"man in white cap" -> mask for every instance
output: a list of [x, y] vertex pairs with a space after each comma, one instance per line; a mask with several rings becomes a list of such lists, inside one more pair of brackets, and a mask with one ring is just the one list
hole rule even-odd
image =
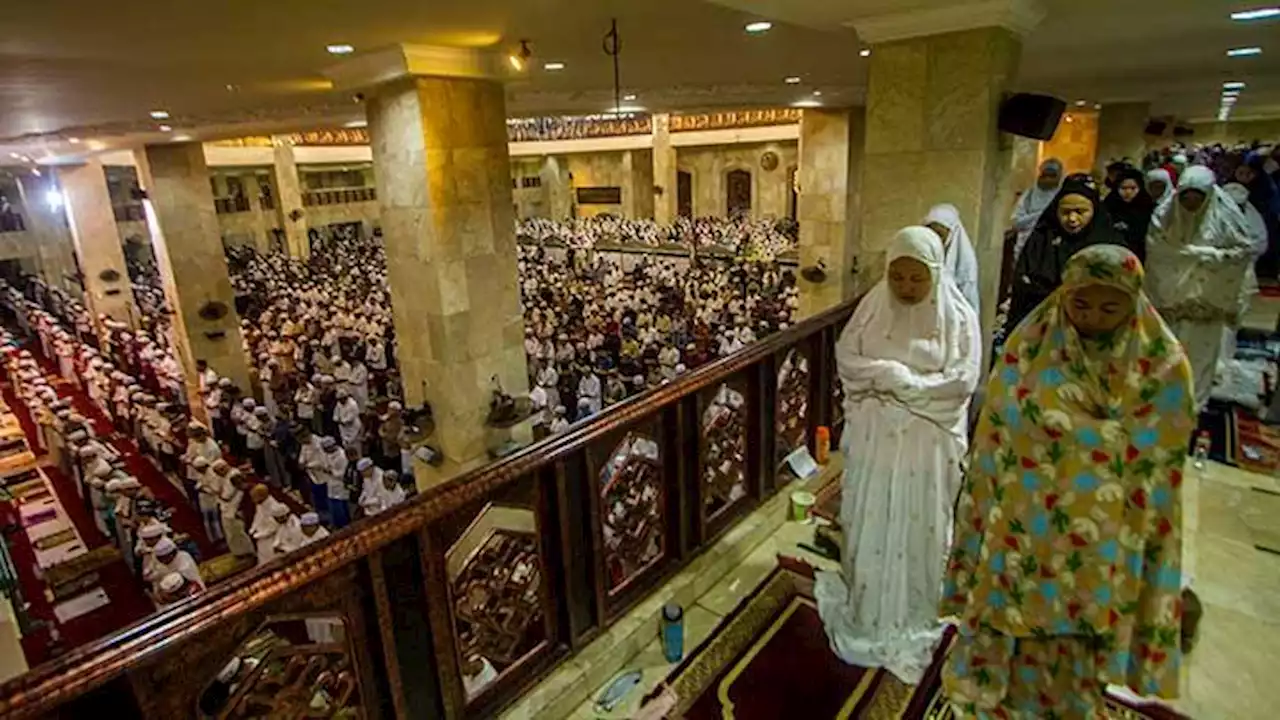
[[139, 528], [137, 534], [138, 540], [135, 546], [135, 554], [141, 561], [141, 576], [147, 583], [153, 583], [157, 580], [155, 573], [154, 549], [162, 539], [169, 536], [169, 528], [163, 523], [154, 519]]
[[157, 589], [154, 599], [160, 609], [174, 605], [186, 598], [197, 594], [202, 588], [195, 583], [188, 581], [180, 572], [170, 572], [160, 579], [158, 583], [152, 585]]
[[359, 455], [360, 451], [362, 428], [360, 408], [356, 400], [352, 397], [349, 388], [344, 385], [337, 389], [337, 404], [334, 410], [333, 421], [337, 423], [343, 446], [355, 450]]
[[320, 525], [319, 518], [314, 512], [309, 512], [302, 515], [299, 522], [300, 528], [301, 542], [300, 547], [305, 546], [324, 539], [329, 536], [328, 530]]
[[398, 481], [398, 474], [394, 471], [384, 471], [374, 466], [369, 458], [365, 458], [360, 461], [360, 466], [363, 484], [360, 502], [366, 516], [371, 516], [384, 512], [405, 501], [405, 493]]
[[323, 454], [321, 465], [316, 475], [322, 478], [325, 483], [331, 524], [338, 530], [350, 523], [349, 492], [345, 482], [348, 460], [342, 447], [331, 437], [326, 436], [320, 441]]
[[259, 565], [263, 564], [276, 557], [275, 545], [276, 537], [282, 526], [281, 523], [290, 515], [288, 506], [272, 497], [267, 486], [257, 483], [251, 489], [250, 496], [255, 506], [254, 516], [248, 533], [254, 541]]
[[[220, 517], [219, 500], [222, 490], [222, 477], [214, 474], [210, 461], [203, 456], [196, 456], [189, 465], [189, 473], [194, 476], [194, 483], [198, 496], [198, 505], [206, 533], [212, 542], [216, 543], [224, 538]], [[225, 467], [226, 463], [219, 458], [216, 462], [220, 463]]]
[[244, 480], [240, 470], [232, 468], [227, 473], [219, 500], [220, 515], [229, 550], [235, 557], [247, 557], [255, 555], [255, 547], [247, 532], [244, 518], [241, 514], [241, 502], [244, 496], [243, 487]]
[[152, 551], [154, 561], [153, 570], [155, 579], [152, 584], [153, 595], [159, 595], [161, 591], [160, 582], [171, 573], [176, 573], [200, 590], [205, 590], [205, 583], [200, 574], [199, 568], [189, 553], [179, 549], [172, 539], [167, 537], [159, 540]]
[[[187, 432], [187, 447], [182, 457], [183, 463], [186, 469], [184, 475], [184, 485], [193, 504], [202, 508], [198, 496], [198, 482], [209, 465], [222, 458], [222, 452], [217, 442], [211, 435], [207, 427], [197, 422], [193, 422], [188, 425]], [[197, 457], [204, 459], [206, 464], [205, 469], [199, 470], [193, 468], [193, 463]]]

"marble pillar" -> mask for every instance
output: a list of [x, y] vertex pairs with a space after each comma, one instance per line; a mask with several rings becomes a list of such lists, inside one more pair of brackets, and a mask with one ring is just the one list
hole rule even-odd
[[126, 263], [102, 164], [96, 159], [81, 165], [59, 167], [55, 174], [61, 188], [76, 253], [83, 278], [86, 304], [96, 323], [98, 316], [104, 314], [113, 319], [136, 327], [136, 311]]
[[72, 291], [78, 297], [80, 292], [74, 244], [70, 234], [65, 208], [65, 198], [51, 172], [40, 176], [23, 174], [17, 178], [18, 197], [27, 225], [27, 231], [36, 244], [37, 254], [36, 259], [40, 275], [49, 287]]
[[172, 310], [173, 338], [184, 372], [191, 409], [194, 417], [205, 418], [195, 366], [197, 360], [204, 360], [219, 376], [229, 378], [246, 394], [252, 390], [250, 370], [244, 351], [234, 293], [229, 277], [203, 149], [199, 141], [150, 146], [135, 153], [140, 183], [148, 195], [144, 203], [152, 245], [168, 303]]
[[636, 152], [631, 150], [627, 150], [622, 153], [622, 182], [620, 190], [621, 198], [620, 212], [623, 217], [629, 219], [637, 218], [636, 209], [637, 189], [635, 183], [635, 176]]
[[859, 231], [857, 220], [864, 148], [865, 112], [859, 109], [807, 109], [803, 111], [800, 126], [797, 211], [800, 233], [800, 268], [825, 266], [826, 278], [817, 284], [799, 276], [801, 318], [817, 314], [855, 296], [858, 288], [856, 275]]
[[1007, 221], [1002, 208], [997, 212], [998, 182], [1007, 175], [998, 166], [1011, 161], [1011, 153], [1002, 153], [997, 124], [999, 103], [1017, 67], [1022, 43], [1016, 34], [1004, 27], [988, 27], [875, 43], [870, 63], [866, 124], [864, 175], [867, 179], [861, 197], [860, 277], [865, 286], [884, 276], [886, 249], [899, 228], [919, 223], [932, 205], [945, 202], [956, 206], [974, 245], [979, 265], [984, 336], [989, 339], [994, 317], [1003, 234]]
[[539, 174], [545, 199], [545, 206], [547, 210], [547, 217], [554, 220], [564, 220], [570, 218], [572, 205], [572, 188], [565, 169], [565, 164], [561, 158], [549, 155], [544, 158]]
[[1102, 172], [1111, 161], [1126, 159], [1136, 167], [1141, 167], [1142, 159], [1145, 154], [1146, 142], [1145, 131], [1150, 115], [1150, 104], [1143, 102], [1115, 103], [1105, 104], [1101, 110], [1099, 119], [1097, 149], [1095, 169]]
[[651, 117], [653, 141], [652, 150], [653, 162], [654, 208], [654, 219], [661, 225], [671, 225], [675, 220], [678, 213], [677, 175], [678, 169], [677, 150], [671, 145], [670, 130], [670, 118], [668, 114], [656, 114]]
[[272, 136], [274, 166], [273, 171], [276, 190], [276, 210], [279, 227], [283, 229], [285, 234], [285, 247], [290, 257], [304, 261], [308, 259], [310, 254], [310, 244], [305, 213], [302, 203], [302, 190], [292, 143], [288, 136]]
[[[437, 428], [429, 442], [441, 451], [444, 463], [436, 468], [419, 463], [414, 471], [419, 488], [427, 488], [487, 462], [491, 434], [486, 422], [495, 377], [507, 393], [517, 397], [528, 394], [528, 375], [523, 345], [524, 327], [520, 304], [503, 86], [490, 75], [442, 78], [429, 69], [422, 74], [404, 77], [368, 91], [368, 126], [379, 190], [393, 314], [406, 399], [411, 406], [429, 400]], [[432, 49], [430, 57], [444, 56], [496, 68], [473, 50]], [[438, 71], [452, 75], [455, 63]]]

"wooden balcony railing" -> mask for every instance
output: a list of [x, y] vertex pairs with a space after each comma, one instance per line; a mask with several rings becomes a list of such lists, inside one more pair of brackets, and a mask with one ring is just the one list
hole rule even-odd
[[338, 188], [306, 191], [302, 195], [302, 203], [305, 207], [376, 201], [376, 189], [372, 187], [358, 187], [356, 188]]
[[[651, 592], [785, 483], [779, 461], [841, 414], [832, 347], [852, 309], [851, 302], [625, 402], [593, 420], [421, 494], [392, 512], [365, 520], [315, 545], [233, 578], [114, 635], [79, 649], [0, 686], [0, 716], [11, 718], [89, 714], [99, 717], [302, 717], [301, 709], [319, 697], [334, 711], [350, 707], [354, 717], [490, 718]], [[482, 687], [463, 679], [490, 671], [497, 676]]]

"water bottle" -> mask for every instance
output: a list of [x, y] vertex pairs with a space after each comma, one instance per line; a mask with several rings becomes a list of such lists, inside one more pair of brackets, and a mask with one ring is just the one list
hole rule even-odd
[[1205, 462], [1208, 457], [1212, 442], [1209, 431], [1200, 431], [1197, 436], [1194, 447], [1194, 460], [1193, 464], [1196, 469], [1203, 469], [1205, 466]]
[[684, 629], [683, 624], [683, 609], [679, 604], [670, 603], [663, 606], [660, 637], [664, 656], [668, 663], [674, 663], [680, 661], [683, 656]]

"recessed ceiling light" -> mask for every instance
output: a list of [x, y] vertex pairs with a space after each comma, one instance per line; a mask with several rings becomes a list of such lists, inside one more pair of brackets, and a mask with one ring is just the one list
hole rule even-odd
[[168, 119], [170, 116], [170, 112], [163, 110], [152, 110], [149, 114], [151, 118], [158, 120]]
[[759, 21], [748, 23], [745, 27], [746, 32], [754, 34], [758, 34], [766, 32], [772, 28], [772, 23], [767, 21]]
[[1082, 107], [1086, 105], [1087, 101], [1083, 99], [1080, 99], [1074, 102], [1077, 107]]
[[565, 69], [565, 64], [562, 62], [549, 62], [544, 64], [544, 70], [551, 71], [557, 71]]
[[354, 47], [349, 44], [331, 44], [326, 46], [326, 49], [330, 54], [339, 55], [349, 54], [354, 52]]
[[860, 57], [866, 58], [871, 56], [872, 52], [871, 48], [863, 48], [859, 53]]
[[172, 141], [177, 142], [183, 142], [193, 140], [192, 136], [185, 134], [181, 134], [172, 136]]
[[1226, 54], [1230, 57], [1240, 57], [1261, 55], [1263, 49], [1259, 47], [1243, 47], [1228, 50]]
[[1230, 81], [1222, 83], [1224, 90], [1242, 89], [1246, 87], [1246, 83], [1238, 81]]
[[1248, 21], [1275, 18], [1280, 17], [1280, 7], [1266, 7], [1243, 11], [1239, 11], [1231, 13], [1231, 19], [1238, 21]]
[[79, 144], [81, 141], [81, 139], [77, 137], [72, 137], [67, 140], [72, 144]]
[[815, 97], [821, 97], [823, 93], [822, 92], [821, 90], [814, 90], [812, 94]]
[[360, 128], [367, 127], [367, 120], [355, 120], [344, 123], [344, 127], [351, 128]]
[[790, 76], [783, 79], [786, 84], [798, 84], [801, 82], [801, 78], [797, 76]]
[[801, 99], [790, 104], [794, 107], [807, 108], [812, 108], [821, 107], [821, 103], [819, 101], [811, 99]]
[[1101, 110], [1103, 106], [1101, 103], [1095, 103], [1094, 105], [1094, 109], [1097, 110]]
[[163, 124], [159, 126], [159, 130], [163, 132], [171, 132], [173, 128], [171, 126]]
[[1221, 93], [1223, 97], [1235, 97], [1241, 94], [1241, 90], [1225, 90]]
[[225, 85], [225, 87], [226, 91], [230, 92], [234, 92], [237, 90], [237, 86], [229, 83]]
[[637, 99], [637, 96], [634, 94], [629, 94], [625, 95], [621, 98], [625, 101], [633, 101]]

